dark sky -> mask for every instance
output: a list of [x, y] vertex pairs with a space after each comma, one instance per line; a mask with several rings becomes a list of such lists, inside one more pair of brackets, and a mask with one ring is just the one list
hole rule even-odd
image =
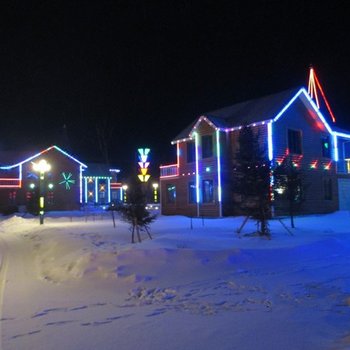
[[350, 127], [350, 118], [348, 114], [350, 89], [349, 14], [345, 9], [346, 1], [327, 1], [326, 5], [317, 1], [164, 1], [29, 1], [11, 1], [0, 2], [0, 150], [34, 148], [54, 144], [66, 147], [62, 129], [65, 124], [72, 153], [84, 162], [101, 159], [96, 139], [96, 127], [111, 138], [109, 143], [111, 160], [127, 172], [135, 161], [135, 153], [138, 146], [149, 146], [152, 150], [153, 164], [172, 162], [176, 157], [170, 141], [199, 114], [238, 102], [306, 84], [309, 64], [313, 64], [341, 127]]

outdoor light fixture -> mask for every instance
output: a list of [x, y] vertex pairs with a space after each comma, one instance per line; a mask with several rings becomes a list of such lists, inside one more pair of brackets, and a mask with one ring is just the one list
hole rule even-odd
[[154, 183], [152, 184], [153, 190], [154, 203], [157, 203], [158, 201], [158, 187], [159, 187], [158, 183]]
[[150, 177], [150, 175], [146, 172], [148, 172], [148, 168], [150, 163], [148, 160], [148, 155], [150, 151], [150, 149], [148, 148], [139, 148], [138, 151], [139, 156], [139, 160], [138, 164], [140, 168], [140, 173], [138, 176], [139, 180], [144, 183], [148, 181]]
[[39, 173], [39, 217], [40, 224], [41, 226], [44, 222], [44, 209], [45, 205], [44, 194], [44, 185], [45, 173], [46, 173], [51, 170], [51, 165], [44, 159], [42, 159], [37, 163], [32, 162], [33, 166], [33, 170]]
[[126, 184], [122, 186], [123, 192], [123, 202], [126, 202], [127, 200], [127, 191], [128, 187]]

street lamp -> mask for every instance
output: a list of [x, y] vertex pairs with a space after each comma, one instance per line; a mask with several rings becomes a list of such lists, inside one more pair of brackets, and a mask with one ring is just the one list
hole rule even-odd
[[158, 183], [153, 183], [152, 185], [153, 189], [153, 193], [154, 203], [157, 203], [158, 201], [158, 187], [159, 187]]
[[126, 192], [128, 188], [128, 187], [126, 184], [122, 186], [123, 192], [123, 202], [125, 203], [127, 200], [127, 192]]
[[44, 222], [44, 183], [45, 173], [51, 170], [51, 165], [44, 159], [42, 159], [37, 163], [32, 162], [33, 166], [33, 170], [39, 173], [39, 216], [40, 224], [41, 226]]

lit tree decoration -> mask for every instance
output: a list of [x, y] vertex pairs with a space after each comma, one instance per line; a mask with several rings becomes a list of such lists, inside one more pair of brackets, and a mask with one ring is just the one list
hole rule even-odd
[[71, 185], [75, 184], [75, 180], [72, 177], [72, 173], [68, 173], [62, 172], [63, 181], [59, 182], [59, 184], [65, 185], [65, 189], [68, 190], [70, 190], [71, 189]]

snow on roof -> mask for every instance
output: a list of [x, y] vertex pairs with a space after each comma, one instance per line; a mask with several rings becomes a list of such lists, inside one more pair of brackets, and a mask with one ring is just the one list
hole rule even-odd
[[[203, 116], [205, 116], [210, 120], [218, 127], [228, 128], [231, 127], [236, 127], [247, 124], [248, 125], [252, 123], [268, 120], [276, 116], [281, 109], [291, 100], [300, 89], [301, 88], [292, 88], [278, 93], [242, 102], [210, 112], [203, 113]], [[181, 133], [177, 135], [173, 142], [181, 139], [188, 138], [191, 131], [198, 119], [198, 117], [194, 122], [184, 129]]]

